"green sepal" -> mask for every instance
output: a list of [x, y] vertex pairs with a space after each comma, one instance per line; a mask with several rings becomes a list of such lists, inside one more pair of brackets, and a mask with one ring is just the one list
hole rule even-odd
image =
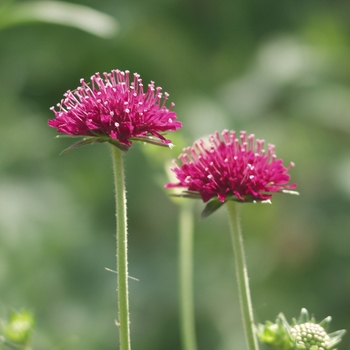
[[135, 141], [147, 143], [163, 147], [173, 148], [175, 146], [171, 143], [166, 143], [161, 140], [161, 139], [154, 137], [150, 135], [146, 135], [144, 136], [134, 137], [130, 138], [130, 141]]
[[[244, 200], [241, 199], [234, 195], [232, 195], [226, 198], [225, 202], [221, 202], [216, 198], [210, 200], [206, 205], [204, 209], [201, 214], [201, 218], [205, 218], [209, 216], [216, 211], [228, 200], [237, 202], [242, 203], [254, 203], [271, 204], [271, 199], [260, 199], [250, 195], [243, 196]], [[203, 199], [198, 191], [193, 191], [185, 190], [180, 193], [169, 194], [173, 197], [178, 197], [194, 199]], [[286, 193], [290, 194], [299, 195], [297, 191], [281, 190], [276, 193]], [[271, 193], [269, 193], [262, 193], [267, 195]]]
[[93, 138], [85, 138], [73, 144], [67, 148], [63, 150], [60, 154], [68, 153], [70, 151], [74, 149], [82, 147], [86, 145], [92, 144], [97, 142], [96, 138], [92, 137]]
[[[117, 140], [115, 140], [107, 136], [95, 135], [97, 136], [88, 136], [75, 143], [62, 151], [61, 154], [66, 153], [74, 149], [82, 147], [90, 144], [107, 142], [112, 145], [124, 152], [128, 151], [131, 145], [126, 145], [122, 144]], [[129, 139], [130, 141], [134, 141], [147, 143], [163, 147], [173, 148], [173, 144], [169, 143], [165, 143], [161, 140], [150, 135], [135, 137]], [[57, 135], [56, 138], [73, 138], [80, 137], [82, 136], [66, 135]]]
[[[59, 154], [62, 154], [67, 153], [72, 150], [78, 148], [88, 145], [96, 143], [102, 143], [107, 142], [116, 147], [120, 149], [121, 151], [126, 152], [129, 150], [130, 146], [124, 145], [119, 143], [119, 142], [108, 137], [98, 136], [87, 136], [89, 137], [84, 137], [84, 138], [65, 149]], [[79, 137], [81, 136], [63, 135], [57, 135], [56, 138], [74, 138]]]
[[212, 199], [214, 200], [209, 201], [206, 205], [204, 209], [201, 213], [201, 218], [203, 218], [203, 219], [207, 217], [213, 213], [221, 207], [224, 203], [225, 202], [222, 202], [217, 199]]
[[275, 193], [279, 193], [288, 194], [295, 195], [300, 195], [300, 193], [296, 191], [292, 190], [290, 190], [282, 189], [284, 190], [280, 190]]
[[180, 193], [173, 193], [169, 195], [173, 197], [178, 197], [194, 199], [201, 199], [199, 192], [193, 191], [183, 191]]
[[205, 218], [207, 217], [216, 211], [225, 203], [229, 200], [241, 203], [267, 203], [271, 204], [271, 200], [265, 200], [257, 199], [252, 196], [244, 196], [244, 201], [243, 201], [239, 198], [236, 196], [231, 196], [226, 199], [224, 203], [215, 198], [211, 200], [206, 204], [205, 208], [202, 212], [201, 214], [201, 218]]
[[300, 314], [299, 318], [297, 323], [299, 324], [303, 324], [304, 323], [309, 322], [310, 319], [309, 314], [307, 310], [308, 309], [302, 308]]
[[332, 318], [333, 317], [329, 316], [327, 317], [318, 324], [322, 327], [323, 327], [326, 331], [328, 327], [332, 319]]
[[[239, 198], [233, 195], [229, 197], [223, 202], [219, 201], [217, 198], [211, 199], [206, 205], [204, 209], [201, 214], [201, 218], [205, 218], [207, 217], [219, 209], [225, 202], [229, 200], [241, 203], [266, 203], [271, 204], [271, 200], [266, 200], [258, 199], [252, 196], [244, 196], [244, 201]], [[169, 195], [173, 197], [178, 197], [194, 199], [203, 199], [198, 191], [192, 191], [186, 190], [179, 193], [174, 193]]]
[[[121, 151], [126, 152], [128, 151], [131, 146], [124, 145], [115, 140], [111, 139], [110, 138], [107, 142], [121, 150]], [[102, 141], [97, 141], [100, 142], [105, 142], [101, 140]]]
[[335, 346], [340, 342], [342, 337], [346, 332], [346, 330], [339, 330], [334, 332], [330, 334], [329, 335], [330, 339], [328, 348], [331, 349]]
[[236, 196], [233, 195], [233, 196], [228, 197], [227, 200], [229, 200], [241, 203], [254, 203], [271, 204], [271, 203], [270, 199], [260, 199], [250, 195], [247, 195], [243, 196], [244, 200], [242, 200]]

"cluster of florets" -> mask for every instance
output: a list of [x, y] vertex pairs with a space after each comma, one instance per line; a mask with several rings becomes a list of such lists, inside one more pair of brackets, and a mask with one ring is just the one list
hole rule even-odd
[[289, 170], [294, 164], [285, 167], [282, 160], [276, 158], [273, 144], [268, 146], [267, 152], [264, 148], [264, 140], [254, 140], [254, 135], [247, 136], [246, 131], [241, 131], [240, 136], [236, 137], [235, 131], [224, 130], [221, 135], [217, 132], [210, 136], [207, 143], [201, 139], [191, 147], [186, 148], [179, 158], [181, 165], [175, 163], [173, 170], [179, 182], [166, 184], [166, 188], [185, 188], [186, 196], [198, 193], [205, 203], [216, 196], [221, 203], [233, 196], [240, 201], [252, 200], [257, 201], [269, 200], [274, 192], [280, 192], [286, 189], [294, 189], [297, 184], [287, 184], [290, 179]]
[[77, 136], [95, 137], [97, 142], [113, 140], [128, 148], [133, 140], [169, 145], [171, 141], [166, 139], [162, 134], [167, 131], [174, 131], [181, 128], [181, 122], [177, 121], [176, 114], [172, 109], [174, 105], [172, 102], [168, 109], [165, 104], [168, 97], [167, 93], [162, 94], [160, 87], [155, 87], [154, 82], [150, 82], [145, 93], [140, 75], [134, 73], [134, 80], [130, 83], [129, 71], [114, 70], [110, 73], [103, 73], [104, 79], [97, 73], [91, 77], [91, 86], [82, 79], [80, 87], [73, 91], [68, 90], [64, 95], [64, 99], [58, 105], [58, 112], [53, 106], [51, 109], [56, 117], [48, 122], [49, 126], [56, 128], [61, 133]]
[[305, 324], [296, 325], [290, 329], [290, 333], [292, 338], [295, 342], [296, 346], [299, 348], [311, 349], [312, 346], [316, 350], [326, 350], [329, 344], [330, 338], [324, 328], [317, 324], [309, 322], [303, 323]]

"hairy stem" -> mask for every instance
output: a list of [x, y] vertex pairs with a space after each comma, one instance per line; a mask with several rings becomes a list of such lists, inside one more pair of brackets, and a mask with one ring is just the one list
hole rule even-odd
[[232, 201], [226, 201], [227, 206], [232, 238], [235, 261], [237, 283], [238, 285], [240, 302], [244, 328], [248, 347], [249, 350], [259, 350], [255, 329], [252, 306], [247, 269], [245, 259], [243, 241], [240, 223], [239, 212], [238, 208], [239, 204]]
[[131, 350], [130, 343], [129, 311], [128, 290], [128, 272], [127, 249], [127, 214], [126, 195], [124, 171], [123, 156], [123, 152], [116, 147], [111, 146], [112, 154], [115, 189], [116, 211], [116, 249], [117, 271], [118, 293], [119, 322], [120, 345], [120, 350]]
[[197, 348], [196, 342], [194, 310], [193, 293], [193, 224], [192, 203], [186, 202], [181, 203], [179, 217], [179, 236], [180, 240], [179, 245], [180, 294], [180, 312], [181, 332], [182, 346], [183, 350], [196, 350]]

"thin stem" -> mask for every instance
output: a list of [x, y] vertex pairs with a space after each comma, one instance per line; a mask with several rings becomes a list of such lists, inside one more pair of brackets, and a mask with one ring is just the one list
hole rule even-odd
[[129, 316], [128, 287], [128, 273], [127, 250], [127, 224], [126, 195], [123, 158], [123, 152], [116, 147], [111, 146], [112, 154], [115, 189], [116, 211], [116, 222], [117, 226], [116, 235], [116, 245], [117, 272], [118, 292], [119, 321], [120, 346], [120, 350], [130, 350], [130, 339]]
[[179, 221], [179, 236], [180, 240], [179, 245], [180, 294], [180, 320], [181, 330], [182, 348], [185, 350], [197, 350], [195, 327], [194, 306], [193, 297], [193, 225], [192, 204], [187, 201], [180, 206]]
[[238, 206], [239, 204], [232, 201], [226, 201], [227, 206], [234, 252], [236, 271], [236, 275], [239, 293], [243, 322], [248, 348], [250, 350], [259, 350], [256, 334], [255, 336], [255, 328], [253, 316], [252, 304], [250, 294], [248, 275], [244, 252], [243, 241], [240, 223]]

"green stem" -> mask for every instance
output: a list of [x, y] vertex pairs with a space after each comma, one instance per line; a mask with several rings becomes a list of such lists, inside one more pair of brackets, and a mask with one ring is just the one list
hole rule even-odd
[[120, 350], [130, 350], [129, 308], [128, 295], [128, 273], [127, 250], [127, 226], [126, 203], [126, 195], [123, 160], [123, 152], [114, 146], [111, 146], [113, 163], [115, 189], [116, 211], [116, 222], [117, 226], [116, 235], [116, 241], [117, 247], [116, 251], [117, 267], [118, 296], [119, 318]]
[[257, 339], [255, 333], [255, 328], [253, 316], [252, 304], [250, 294], [248, 275], [244, 252], [243, 241], [240, 223], [238, 206], [240, 205], [232, 201], [227, 201], [225, 206], [227, 206], [234, 252], [236, 269], [236, 274], [240, 300], [243, 322], [248, 348], [250, 350], [259, 350]]
[[179, 236], [180, 240], [179, 245], [179, 254], [180, 286], [180, 316], [181, 332], [182, 346], [184, 350], [196, 350], [197, 348], [196, 342], [194, 310], [193, 293], [193, 225], [192, 204], [187, 201], [180, 206], [179, 221]]

